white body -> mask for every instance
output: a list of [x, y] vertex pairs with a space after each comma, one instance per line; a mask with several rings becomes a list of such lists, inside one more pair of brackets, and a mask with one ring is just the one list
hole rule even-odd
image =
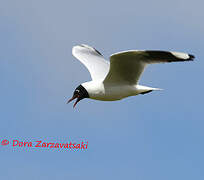
[[104, 84], [103, 81], [91, 81], [83, 83], [82, 82], [82, 86], [86, 89], [88, 93], [90, 98], [92, 99], [106, 101], [113, 101], [118, 100], [131, 96], [133, 96], [153, 90], [160, 90], [162, 89], [148, 87], [146, 86], [138, 85], [134, 85], [116, 84]]

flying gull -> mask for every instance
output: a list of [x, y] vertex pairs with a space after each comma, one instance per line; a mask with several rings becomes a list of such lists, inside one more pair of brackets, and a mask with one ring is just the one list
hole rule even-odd
[[138, 84], [139, 79], [144, 69], [148, 64], [163, 63], [173, 62], [188, 61], [193, 61], [194, 57], [193, 55], [179, 52], [162, 51], [152, 50], [131, 50], [119, 52], [111, 55], [110, 58], [110, 63], [104, 59], [103, 55], [98, 51], [94, 48], [87, 45], [82, 44], [82, 45], [73, 46], [72, 53], [80, 62], [84, 64], [89, 71], [91, 75], [92, 81], [90, 81], [83, 83], [76, 88], [71, 99], [67, 103], [71, 102], [72, 100], [77, 99], [73, 107], [81, 100], [85, 98], [89, 98], [97, 100], [106, 101], [113, 101], [122, 99], [130, 96], [134, 96], [140, 94], [145, 94], [151, 92], [155, 90], [160, 90], [162, 89], [144, 86]]

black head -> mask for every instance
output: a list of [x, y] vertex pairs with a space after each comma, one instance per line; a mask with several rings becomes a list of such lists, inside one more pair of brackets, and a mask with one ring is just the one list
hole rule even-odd
[[81, 85], [79, 85], [75, 90], [73, 94], [73, 97], [66, 103], [68, 103], [77, 98], [76, 102], [75, 102], [73, 107], [75, 107], [77, 103], [81, 100], [85, 98], [89, 98], [89, 95], [86, 89]]

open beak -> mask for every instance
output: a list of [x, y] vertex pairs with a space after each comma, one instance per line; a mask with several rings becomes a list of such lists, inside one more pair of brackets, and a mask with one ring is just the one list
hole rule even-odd
[[76, 102], [74, 103], [73, 107], [73, 109], [80, 100], [79, 97], [79, 95], [73, 95], [73, 97], [72, 98], [68, 100], [67, 104], [77, 98]]

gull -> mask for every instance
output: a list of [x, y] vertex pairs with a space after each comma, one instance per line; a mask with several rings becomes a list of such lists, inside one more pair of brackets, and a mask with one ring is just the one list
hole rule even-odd
[[160, 90], [162, 89], [139, 85], [138, 82], [140, 77], [146, 66], [150, 64], [161, 63], [189, 61], [193, 61], [194, 56], [190, 54], [178, 52], [163, 51], [153, 50], [131, 50], [119, 52], [111, 55], [110, 58], [110, 63], [104, 59], [103, 55], [98, 51], [94, 48], [84, 44], [73, 47], [72, 52], [73, 56], [77, 58], [80, 62], [84, 64], [89, 71], [92, 79], [92, 81], [85, 82], [79, 85], [75, 90], [71, 99], [67, 103], [71, 102], [72, 100], [77, 99], [73, 107], [82, 99], [87, 98], [104, 101], [111, 101], [120, 100], [127, 97], [136, 95], [149, 93], [156, 90]]

